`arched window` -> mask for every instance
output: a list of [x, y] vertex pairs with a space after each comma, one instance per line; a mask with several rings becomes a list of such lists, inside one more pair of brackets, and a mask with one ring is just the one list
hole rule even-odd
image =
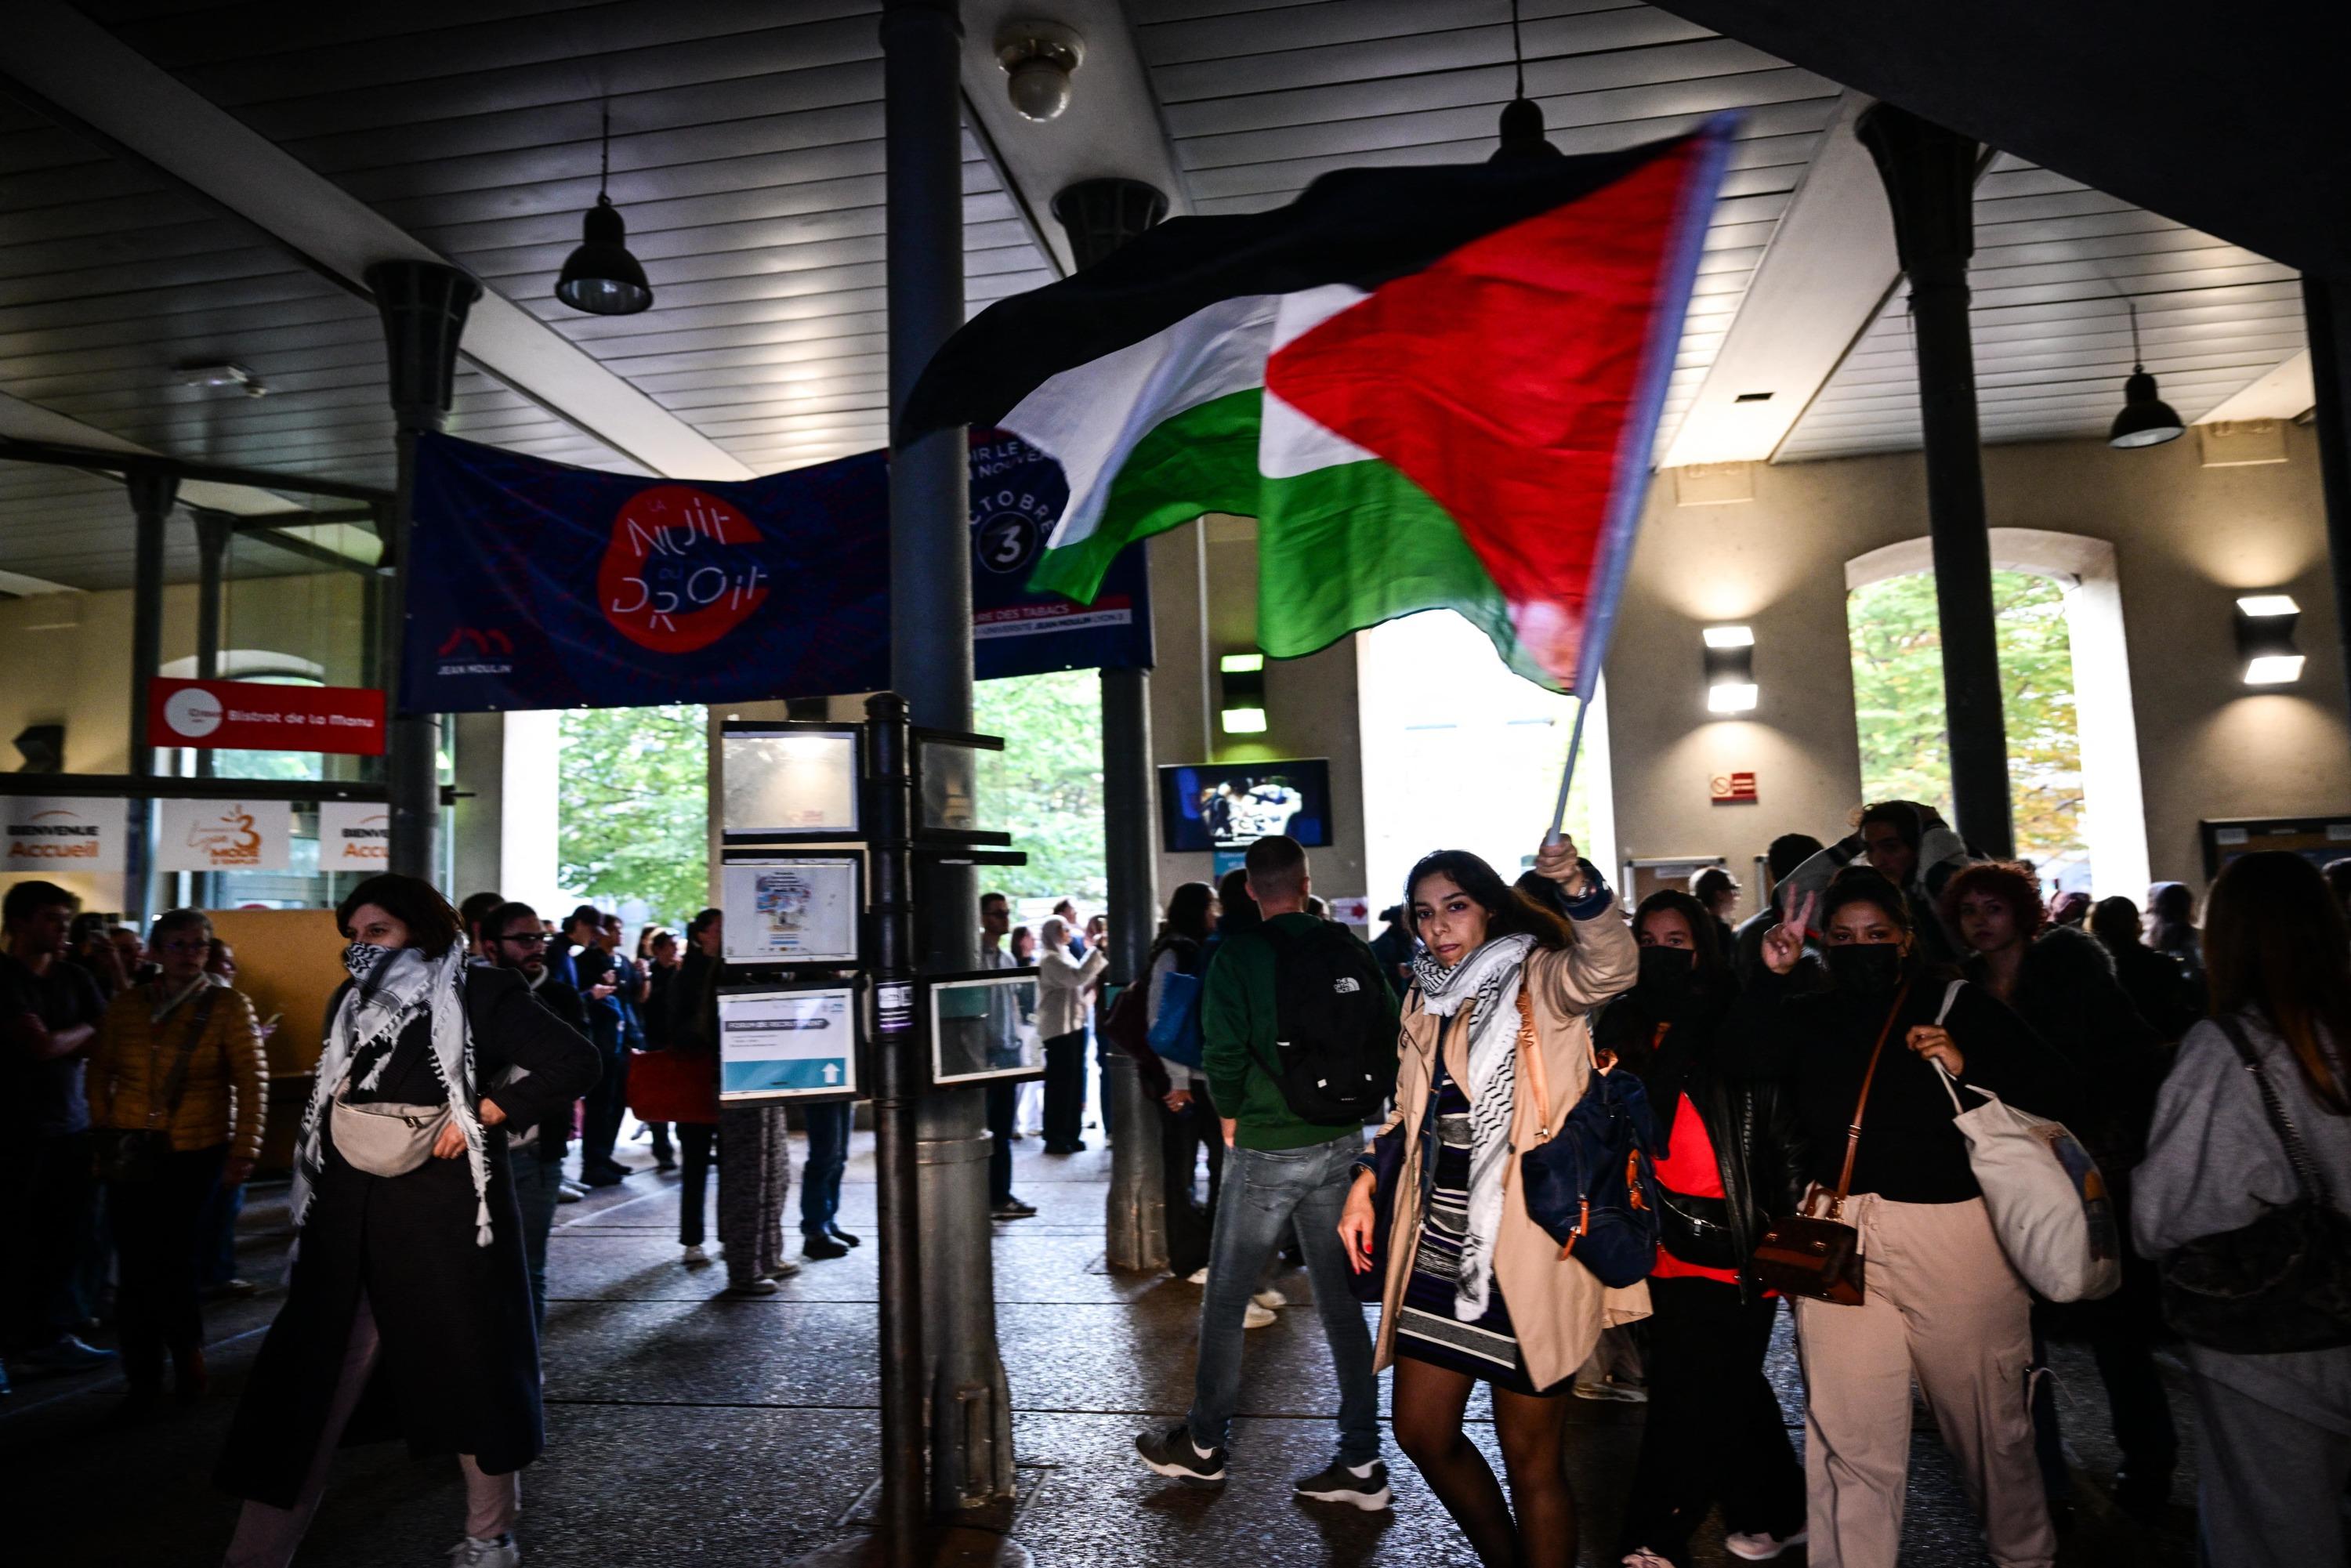
[[[2137, 895], [2148, 878], [2143, 801], [2113, 546], [2103, 540], [2042, 530], [1994, 528], [1991, 533], [1994, 601], [2017, 854], [2037, 864], [2044, 884]], [[1847, 563], [1848, 616], [1863, 799], [1920, 799], [1951, 814], [1942, 669], [1929, 543], [1922, 538], [1874, 551]]]

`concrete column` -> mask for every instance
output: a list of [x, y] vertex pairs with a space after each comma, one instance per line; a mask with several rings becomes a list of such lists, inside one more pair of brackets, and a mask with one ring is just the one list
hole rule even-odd
[[[199, 572], [195, 660], [197, 679], [216, 678], [223, 635], [225, 563], [234, 533], [234, 517], [225, 513], [192, 509], [199, 548]], [[206, 872], [196, 874], [193, 901], [198, 907], [214, 907], [220, 903], [218, 873]], [[198, 749], [194, 757], [195, 775], [204, 778], [215, 776], [215, 753], [210, 749]]]
[[[124, 476], [135, 518], [129, 773], [139, 777], [153, 774], [155, 749], [150, 731], [148, 702], [149, 683], [160, 674], [163, 602], [163, 559], [166, 527], [180, 485], [176, 475], [156, 468], [132, 467]], [[153, 801], [136, 799], [126, 803], [127, 828], [123, 912], [132, 923], [142, 925], [154, 914], [152, 836]]]
[[1969, 311], [1968, 266], [1973, 248], [1972, 194], [1980, 151], [1975, 141], [1881, 102], [1861, 115], [1855, 132], [1876, 162], [1891, 207], [1899, 258], [1908, 281], [1918, 375], [1931, 545], [1938, 601], [1956, 827], [1976, 852], [2004, 859], [2013, 854], [2013, 838]]
[[[1010, 1406], [996, 1335], [984, 1091], [932, 1089], [915, 1105], [923, 1270], [922, 1335], [930, 1382], [930, 1499], [935, 1514], [949, 1522], [965, 1510], [1013, 1493]], [[930, 356], [964, 321], [960, 65], [963, 27], [956, 0], [886, 0], [880, 28], [884, 57], [889, 382], [893, 422]], [[893, 683], [917, 727], [968, 732], [971, 726], [973, 671], [967, 431], [959, 426], [931, 433], [893, 453], [890, 492]], [[977, 883], [969, 868], [918, 867], [916, 941], [925, 973], [967, 971], [977, 966]]]
[[2315, 389], [2314, 431], [2317, 438], [2338, 635], [2344, 645], [2344, 666], [2346, 681], [2351, 681], [2351, 292], [2343, 280], [2306, 277], [2302, 280]]
[[[1118, 987], [1143, 982], [1157, 923], [1155, 821], [1147, 668], [1101, 671], [1106, 861], [1111, 962], [1106, 978]], [[1112, 1268], [1155, 1271], [1167, 1264], [1160, 1120], [1132, 1060], [1113, 1052], [1105, 1063], [1102, 1092], [1116, 1128], [1106, 1218], [1106, 1258]], [[1075, 183], [1056, 194], [1051, 211], [1067, 230], [1078, 267], [1089, 267], [1165, 217], [1166, 195], [1144, 182], [1102, 177]]]
[[385, 331], [390, 398], [396, 419], [397, 485], [384, 549], [395, 571], [392, 610], [381, 630], [380, 675], [392, 700], [387, 734], [386, 779], [389, 794], [389, 870], [431, 881], [440, 870], [440, 787], [437, 760], [439, 725], [437, 715], [403, 713], [398, 701], [401, 649], [404, 639], [417, 436], [444, 430], [450, 413], [458, 347], [468, 312], [482, 292], [480, 284], [455, 267], [402, 259], [378, 263], [366, 269], [365, 281], [375, 296]]

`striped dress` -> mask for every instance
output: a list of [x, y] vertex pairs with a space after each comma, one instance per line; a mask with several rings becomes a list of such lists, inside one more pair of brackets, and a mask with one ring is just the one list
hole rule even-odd
[[1472, 1152], [1468, 1097], [1447, 1070], [1439, 1051], [1432, 1091], [1437, 1108], [1434, 1176], [1397, 1318], [1395, 1354], [1455, 1371], [1516, 1393], [1534, 1395], [1565, 1390], [1570, 1380], [1563, 1379], [1550, 1391], [1534, 1388], [1520, 1355], [1499, 1279], [1492, 1281], [1487, 1311], [1474, 1322], [1461, 1322], [1454, 1312], [1460, 1258], [1466, 1232]]

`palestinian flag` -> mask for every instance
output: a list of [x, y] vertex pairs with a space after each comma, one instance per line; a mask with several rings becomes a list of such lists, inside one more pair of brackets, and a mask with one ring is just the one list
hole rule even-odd
[[1071, 494], [1030, 585], [1090, 601], [1112, 559], [1130, 542], [1216, 511], [1259, 519], [1259, 646], [1273, 656], [1302, 656], [1355, 630], [1431, 608], [1451, 607], [1484, 629], [1512, 668], [1547, 686], [1588, 691], [1583, 649], [1604, 650], [1646, 482], [1655, 429], [1730, 128], [1720, 121], [1695, 135], [1612, 154], [1474, 165], [1343, 171], [1319, 179], [1291, 205], [1259, 214], [1170, 220], [1070, 278], [991, 306], [944, 345], [914, 388], [900, 423], [902, 442], [955, 423], [1003, 426], [1061, 462]]

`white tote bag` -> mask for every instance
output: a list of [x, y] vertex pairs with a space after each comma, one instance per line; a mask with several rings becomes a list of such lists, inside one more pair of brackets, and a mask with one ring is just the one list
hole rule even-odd
[[[2008, 1259], [2034, 1292], [2055, 1303], [2096, 1299], [2114, 1293], [2121, 1282], [2120, 1240], [2115, 1209], [2102, 1174], [2084, 1146], [2063, 1124], [2017, 1110], [1974, 1084], [1959, 1085], [1937, 1064], [1955, 1109], [1955, 1123], [1969, 1145], [1970, 1166], [1983, 1194], [1993, 1228]], [[1954, 980], [1948, 989], [1936, 1023], [1943, 1022], [1963, 982]], [[1965, 1110], [1956, 1090], [1963, 1085], [1985, 1103]]]

